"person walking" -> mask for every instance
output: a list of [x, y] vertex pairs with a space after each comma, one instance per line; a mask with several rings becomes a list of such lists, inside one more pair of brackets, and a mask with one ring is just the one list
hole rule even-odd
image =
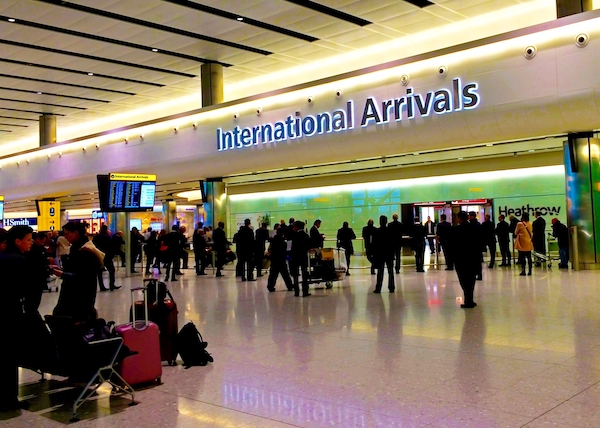
[[393, 268], [394, 248], [390, 233], [387, 227], [388, 218], [386, 216], [382, 215], [379, 222], [380, 226], [375, 232], [373, 239], [373, 251], [377, 272], [377, 276], [375, 289], [373, 292], [377, 294], [381, 293], [384, 273], [384, 268], [387, 267], [388, 277], [388, 289], [390, 293], [395, 293], [395, 281]]
[[469, 216], [465, 211], [461, 211], [457, 214], [458, 224], [452, 228], [452, 246], [454, 265], [458, 279], [464, 294], [464, 299], [461, 308], [473, 308], [477, 305], [474, 301], [474, 291], [478, 269], [481, 265], [480, 259], [481, 255], [480, 238], [477, 231], [469, 221]]
[[430, 254], [433, 256], [436, 252], [435, 240], [436, 232], [436, 226], [437, 226], [435, 222], [431, 220], [430, 216], [427, 216], [427, 219], [424, 225], [426, 232], [426, 237], [430, 251]]
[[491, 215], [486, 213], [485, 220], [481, 226], [482, 237], [484, 242], [484, 247], [489, 251], [490, 257], [490, 261], [487, 268], [493, 268], [495, 263], [496, 249], [496, 243], [495, 226], [491, 219]]
[[542, 216], [540, 211], [536, 211], [534, 215], [535, 219], [532, 224], [532, 237], [533, 251], [540, 254], [545, 256], [546, 252], [546, 221]]
[[374, 231], [375, 231], [374, 222], [372, 219], [369, 219], [366, 226], [363, 227], [362, 232], [363, 243], [365, 251], [366, 256], [371, 265], [371, 275], [375, 275], [375, 265], [373, 261], [372, 252], [372, 242]]
[[263, 277], [263, 265], [265, 257], [266, 244], [269, 240], [268, 224], [264, 222], [261, 223], [261, 227], [256, 230], [255, 235], [254, 258], [254, 264], [256, 268], [257, 273], [257, 277]]
[[300, 296], [299, 279], [299, 274], [302, 273], [302, 297], [310, 297], [308, 281], [309, 277], [308, 268], [308, 252], [311, 248], [311, 242], [309, 237], [304, 230], [305, 224], [301, 221], [295, 221], [293, 226], [294, 230], [292, 237], [291, 261], [290, 265], [291, 269], [291, 274], [293, 278], [294, 296]]
[[350, 275], [349, 268], [350, 270], [350, 261], [351, 257], [354, 253], [354, 250], [352, 240], [357, 239], [353, 229], [349, 228], [349, 222], [343, 222], [343, 226], [338, 230], [337, 235], [337, 244], [338, 248], [343, 248], [345, 251], [345, 255], [347, 267], [346, 275]]
[[145, 274], [149, 276], [152, 272], [151, 270], [158, 262], [159, 245], [158, 236], [158, 231], [152, 230], [149, 235], [144, 245], [144, 250], [146, 257], [146, 263]]
[[450, 249], [452, 236], [452, 225], [449, 221], [448, 223], [446, 214], [441, 214], [440, 218], [441, 220], [437, 227], [436, 236], [437, 240], [439, 243], [443, 252], [446, 265], [445, 270], [450, 271], [454, 269], [454, 265], [452, 257], [453, 255]]
[[296, 290], [293, 283], [288, 270], [286, 258], [287, 252], [287, 243], [284, 237], [286, 231], [281, 227], [277, 229], [275, 237], [271, 240], [269, 256], [271, 263], [269, 274], [267, 281], [267, 288], [270, 292], [274, 292], [278, 276], [281, 275], [283, 279], [288, 291]]
[[192, 238], [192, 242], [194, 250], [195, 266], [196, 275], [203, 276], [201, 275], [206, 275], [205, 271], [206, 263], [206, 254], [207, 242], [205, 238], [205, 233], [202, 222], [198, 222], [197, 227], [194, 231]]
[[103, 275], [103, 271], [99, 269], [98, 276], [98, 284], [101, 291], [114, 291], [122, 287], [114, 285], [116, 281], [115, 276], [115, 268], [113, 260], [114, 256], [112, 249], [111, 236], [107, 225], [103, 224], [100, 229], [99, 233], [94, 237], [93, 242], [96, 247], [105, 254], [103, 262], [104, 266], [108, 272], [109, 276], [109, 286], [108, 288], [104, 286]]
[[521, 271], [520, 275], [522, 276], [526, 275], [525, 273], [526, 261], [528, 265], [528, 271], [527, 275], [532, 275], [532, 260], [531, 253], [533, 249], [533, 245], [532, 240], [533, 236], [532, 231], [532, 225], [529, 219], [529, 214], [525, 212], [522, 215], [521, 220], [517, 225], [515, 231], [516, 240], [515, 241], [515, 247], [519, 254], [519, 259], [521, 266]]
[[179, 230], [179, 226], [173, 224], [171, 232], [165, 235], [162, 241], [162, 245], [166, 247], [162, 255], [166, 270], [165, 282], [169, 280], [169, 276], [171, 277], [171, 281], [177, 281], [176, 275], [179, 268], [179, 261], [181, 249], [181, 235]]
[[219, 222], [218, 227], [214, 230], [212, 235], [213, 241], [213, 249], [216, 253], [216, 267], [217, 269], [215, 277], [220, 277], [224, 276], [222, 273], [222, 269], [226, 262], [226, 254], [229, 244], [224, 229], [224, 222]]
[[388, 230], [391, 236], [390, 235], [393, 251], [394, 251], [395, 269], [396, 274], [400, 273], [401, 263], [401, 255], [402, 243], [404, 232], [404, 225], [397, 219], [399, 218], [397, 213], [392, 214], [392, 221], [388, 225]]
[[424, 272], [424, 263], [425, 241], [427, 234], [426, 228], [424, 226], [421, 222], [419, 217], [415, 217], [413, 225], [410, 232], [411, 240], [411, 247], [415, 254], [416, 272]]
[[500, 249], [502, 259], [502, 263], [498, 266], [510, 266], [511, 264], [510, 239], [510, 225], [505, 220], [505, 215], [499, 215], [497, 224], [495, 230], [495, 232]]

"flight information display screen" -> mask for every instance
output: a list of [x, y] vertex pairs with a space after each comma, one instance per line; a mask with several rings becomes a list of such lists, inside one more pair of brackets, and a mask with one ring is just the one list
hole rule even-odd
[[112, 173], [107, 176], [98, 176], [98, 184], [99, 182], [101, 209], [104, 211], [116, 212], [123, 211], [145, 211], [154, 208], [156, 185], [156, 176], [148, 174], [134, 174]]

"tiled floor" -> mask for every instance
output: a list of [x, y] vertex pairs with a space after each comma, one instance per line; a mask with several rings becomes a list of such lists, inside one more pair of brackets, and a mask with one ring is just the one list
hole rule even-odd
[[[128, 407], [126, 398], [108, 396], [108, 388], [81, 408], [78, 426], [111, 427], [325, 427], [600, 427], [600, 272], [536, 268], [532, 277], [521, 277], [515, 268], [484, 269], [484, 281], [476, 283], [476, 309], [464, 310], [459, 305], [462, 294], [455, 273], [431, 267], [423, 274], [415, 272], [413, 266], [405, 266], [397, 277], [396, 293], [372, 294], [375, 277], [366, 269], [352, 269], [352, 275], [330, 290], [316, 289], [310, 298], [296, 298], [279, 282], [277, 292], [267, 293], [265, 277], [256, 282], [239, 282], [228, 269], [224, 278], [198, 277], [189, 269], [179, 281], [168, 284], [179, 306], [179, 324], [193, 320], [209, 343], [215, 362], [206, 367], [163, 367], [163, 384], [137, 391], [138, 406]], [[0, 427], [53, 427], [68, 424], [72, 392], [61, 378], [40, 384], [35, 373], [21, 370], [21, 395], [31, 404], [30, 411], [0, 417]], [[101, 316], [122, 323], [127, 321], [130, 301], [127, 288], [141, 283], [140, 275], [121, 280], [122, 290], [98, 294], [97, 307]], [[49, 313], [58, 298], [56, 293], [44, 295], [41, 313]]]

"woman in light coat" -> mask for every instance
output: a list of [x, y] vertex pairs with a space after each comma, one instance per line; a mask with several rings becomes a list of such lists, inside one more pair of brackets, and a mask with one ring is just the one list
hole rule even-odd
[[527, 259], [529, 269], [527, 275], [532, 275], [532, 260], [531, 253], [533, 250], [532, 237], [533, 235], [531, 222], [529, 220], [529, 213], [523, 213], [521, 220], [517, 225], [515, 231], [515, 249], [517, 249], [519, 254], [519, 259], [522, 269], [520, 275], [525, 276], [525, 263]]

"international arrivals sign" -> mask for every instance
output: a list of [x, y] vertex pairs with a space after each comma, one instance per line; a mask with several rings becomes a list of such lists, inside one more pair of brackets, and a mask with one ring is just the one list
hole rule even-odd
[[[341, 132], [354, 129], [355, 123], [355, 106], [353, 100], [348, 100], [344, 108], [328, 112], [324, 112], [314, 115], [301, 116], [300, 112], [290, 115], [284, 120], [241, 128], [237, 126], [227, 132], [219, 127], [216, 131], [218, 151], [241, 149], [258, 145], [299, 139], [305, 137], [336, 132]], [[480, 102], [477, 83], [462, 84], [461, 80], [457, 78], [452, 81], [452, 88], [448, 89], [444, 88], [422, 94], [414, 93], [414, 88], [406, 88], [406, 96], [379, 101], [374, 97], [368, 97], [361, 107], [360, 126], [364, 128], [369, 126], [386, 124], [392, 121], [412, 120], [418, 117], [426, 117], [432, 114], [439, 115], [476, 108]]]

